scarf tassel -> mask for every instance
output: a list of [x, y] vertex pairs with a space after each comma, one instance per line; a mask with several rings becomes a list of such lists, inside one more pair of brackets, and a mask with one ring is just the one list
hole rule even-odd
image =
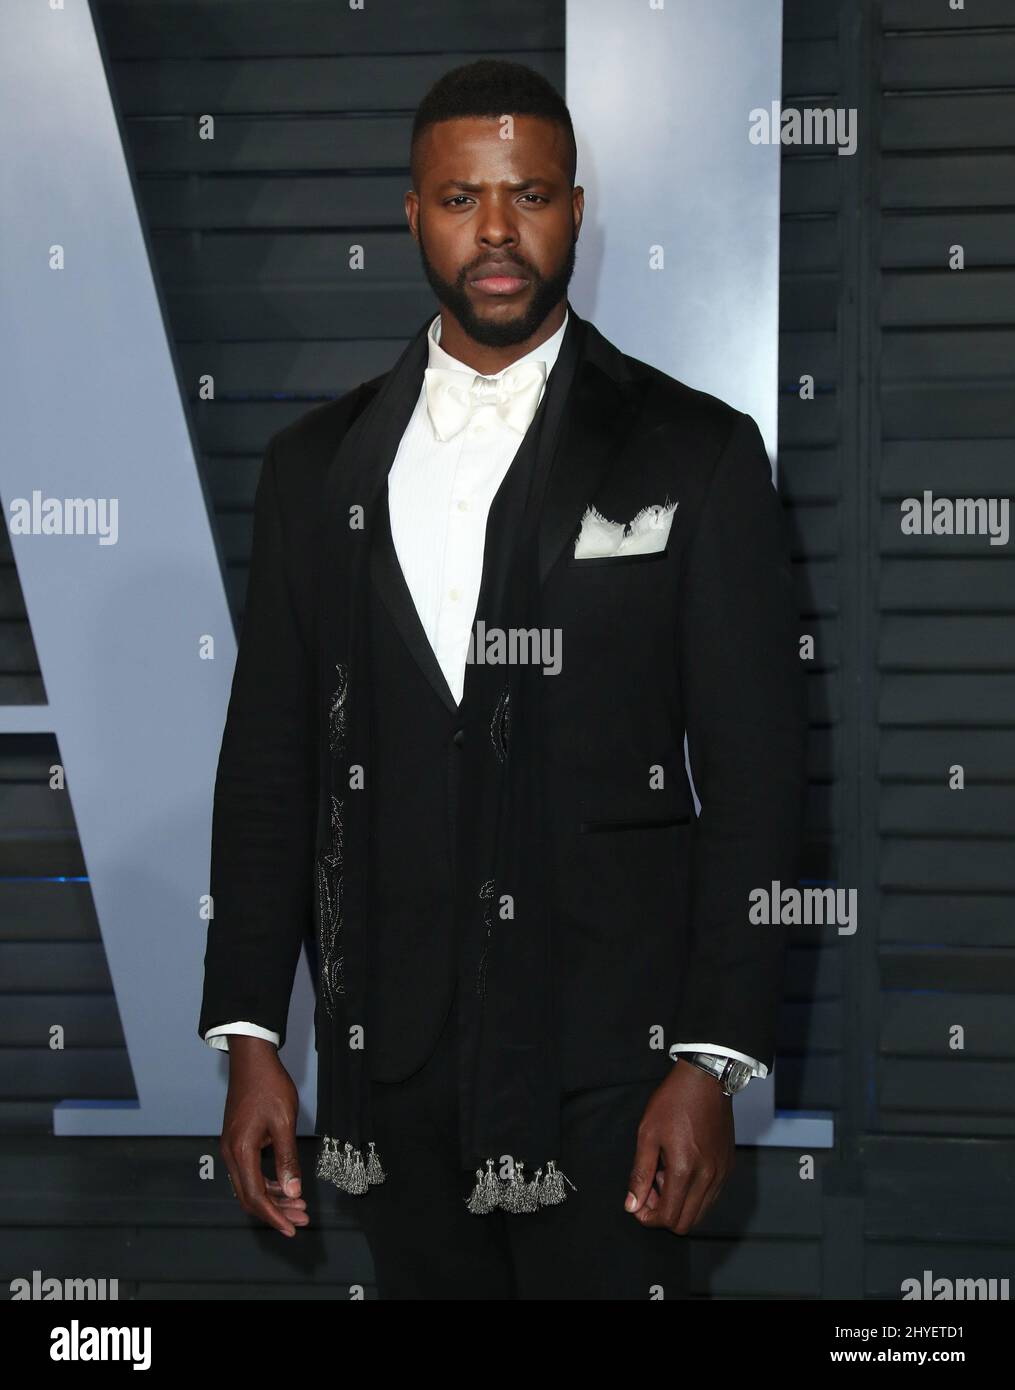
[[565, 1182], [576, 1192], [576, 1187], [556, 1165], [555, 1160], [548, 1161], [545, 1176], [541, 1167], [530, 1182], [526, 1182], [523, 1162], [516, 1163], [510, 1179], [499, 1178], [494, 1172], [494, 1159], [487, 1158], [485, 1175], [481, 1169], [476, 1169], [476, 1183], [466, 1203], [470, 1214], [484, 1215], [498, 1208], [510, 1214], [521, 1214], [537, 1211], [540, 1207], [560, 1204], [566, 1199]]
[[[558, 1205], [566, 1199], [565, 1182], [573, 1191], [578, 1189], [551, 1159], [544, 1174], [540, 1167], [531, 1181], [526, 1181], [523, 1162], [516, 1163], [511, 1179], [503, 1179], [494, 1174], [494, 1159], [487, 1159], [485, 1175], [481, 1169], [476, 1170], [476, 1183], [466, 1203], [471, 1214], [480, 1215], [499, 1209], [511, 1214], [521, 1214], [533, 1212], [544, 1206]], [[370, 1141], [365, 1163], [362, 1152], [347, 1141], [341, 1146], [337, 1138], [325, 1135], [316, 1168], [317, 1177], [331, 1182], [339, 1189], [351, 1195], [363, 1195], [371, 1186], [383, 1183], [386, 1178], [375, 1144]]]
[[340, 1140], [324, 1135], [324, 1143], [319, 1155], [316, 1170], [317, 1177], [331, 1182], [339, 1189], [351, 1195], [360, 1195], [367, 1192], [369, 1186], [383, 1183], [386, 1177], [374, 1143], [369, 1143], [366, 1163], [361, 1151], [346, 1141], [340, 1151]]

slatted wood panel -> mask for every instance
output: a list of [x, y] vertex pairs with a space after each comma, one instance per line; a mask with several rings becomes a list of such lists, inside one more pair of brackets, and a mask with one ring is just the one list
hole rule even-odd
[[[312, 1225], [291, 1242], [249, 1223], [230, 1194], [224, 1175], [202, 1181], [199, 1166], [218, 1153], [212, 1139], [118, 1140], [64, 1139], [43, 1149], [37, 1139], [15, 1138], [6, 1141], [0, 1160], [0, 1278], [7, 1281], [41, 1266], [49, 1276], [119, 1278], [121, 1298], [348, 1298], [350, 1284], [362, 1284], [373, 1297], [371, 1261], [361, 1233], [342, 1225], [313, 1175], [311, 1143], [299, 1142]], [[795, 1168], [774, 1151], [745, 1153], [720, 1211], [709, 1218], [708, 1239], [694, 1241], [691, 1284], [698, 1296], [739, 1297], [752, 1293], [787, 1299], [815, 1298], [820, 1285], [818, 1237], [822, 1220], [820, 1182], [800, 1184]]]
[[[936, 497], [1009, 497], [1015, 493], [1015, 13], [1010, 6], [968, 6], [964, 14], [888, 0], [883, 17], [881, 88], [879, 263], [881, 385], [876, 528], [878, 791], [876, 833], [880, 903], [879, 1123], [884, 1131], [962, 1136], [1015, 1136], [1015, 1026], [1012, 1022], [1015, 948], [1015, 544], [995, 548], [978, 536], [902, 536], [899, 500], [931, 489]], [[948, 769], [955, 763], [965, 768], [966, 790], [948, 790]], [[965, 1050], [951, 1051], [948, 1031], [956, 1024], [966, 1028]], [[965, 247], [966, 270], [948, 269], [951, 246]], [[870, 1277], [877, 1282], [890, 1262], [881, 1254]]]

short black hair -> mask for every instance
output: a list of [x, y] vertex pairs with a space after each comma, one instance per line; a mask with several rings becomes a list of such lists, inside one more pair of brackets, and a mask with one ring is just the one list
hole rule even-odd
[[498, 117], [506, 114], [535, 116], [550, 120], [564, 129], [570, 147], [569, 178], [573, 190], [577, 163], [577, 149], [571, 117], [565, 102], [550, 82], [540, 73], [526, 65], [505, 60], [482, 59], [454, 68], [442, 76], [427, 92], [416, 111], [411, 135], [410, 166], [413, 188], [419, 190], [417, 155], [419, 137], [428, 127], [442, 121], [470, 117]]

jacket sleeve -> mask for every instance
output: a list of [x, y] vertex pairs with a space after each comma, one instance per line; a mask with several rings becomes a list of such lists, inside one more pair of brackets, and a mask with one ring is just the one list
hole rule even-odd
[[688, 965], [679, 989], [676, 1037], [719, 1038], [730, 1047], [772, 1067], [787, 943], [786, 927], [750, 922], [751, 890], [797, 886], [806, 777], [806, 684], [798, 649], [799, 634], [787, 526], [760, 431], [752, 417], [741, 414], [714, 469], [703, 500], [685, 564], [679, 622], [678, 653], [690, 768], [702, 812], [690, 828], [691, 915]]
[[315, 661], [295, 612], [289, 580], [273, 440], [268, 444], [256, 492], [247, 596], [216, 776], [212, 823], [210, 887], [212, 903], [204, 962], [204, 988], [198, 1028], [201, 1037], [217, 1025], [245, 1019], [279, 1035], [279, 1048], [284, 1044], [290, 997], [301, 945], [312, 923], [314, 854], [319, 773], [316, 740]]

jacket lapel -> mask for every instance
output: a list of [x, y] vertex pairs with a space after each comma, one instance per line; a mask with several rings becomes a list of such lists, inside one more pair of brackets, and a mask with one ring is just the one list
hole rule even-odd
[[[539, 523], [539, 581], [542, 586], [565, 546], [576, 539], [582, 516], [602, 485], [610, 469], [618, 459], [634, 427], [636, 412], [620, 352], [587, 321], [580, 319], [569, 305], [577, 329], [571, 359], [561, 363], [569, 373], [569, 380], [559, 383], [565, 387], [547, 415], [548, 447], [554, 450]], [[560, 356], [563, 358], [567, 344], [566, 333]]]
[[371, 549], [371, 578], [409, 651], [439, 697], [450, 711], [457, 712], [459, 708], [449, 687], [437, 657], [427, 637], [399, 563], [391, 532], [386, 488], [376, 503], [375, 524], [376, 528]]
[[[348, 552], [349, 507], [363, 506], [368, 536], [362, 538], [369, 547], [369, 575], [415, 661], [444, 704], [454, 713], [459, 709], [424, 630], [397, 557], [390, 526], [387, 478], [400, 442], [418, 400], [428, 356], [426, 333], [433, 316], [429, 314], [399, 359], [361, 411], [335, 456], [326, 504], [326, 552], [334, 556], [338, 570], [324, 605], [338, 604], [340, 595], [348, 591], [349, 575], [342, 568], [341, 556]], [[334, 624], [323, 629], [337, 634], [334, 645], [342, 646]]]
[[426, 335], [429, 317], [420, 327], [390, 372], [382, 378], [378, 387], [364, 388], [364, 399], [346, 430], [329, 464], [322, 498], [320, 592], [320, 673], [323, 708], [327, 710], [338, 667], [349, 660], [352, 629], [359, 616], [352, 606], [363, 599], [358, 587], [360, 575], [367, 577], [372, 569], [363, 546], [371, 547], [377, 531], [378, 503], [386, 509], [387, 472], [418, 397], [427, 358]]

